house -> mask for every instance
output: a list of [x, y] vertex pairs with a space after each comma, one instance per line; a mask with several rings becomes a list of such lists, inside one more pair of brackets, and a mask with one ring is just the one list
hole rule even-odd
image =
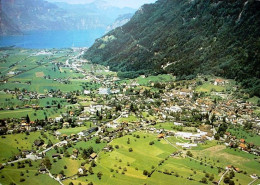
[[165, 134], [160, 134], [156, 137], [159, 138], [164, 138], [165, 136]]
[[40, 166], [42, 167], [38, 170], [39, 172], [40, 173], [44, 174], [48, 171], [47, 170], [44, 166]]
[[225, 85], [225, 80], [221, 79], [219, 79], [219, 78], [215, 80], [214, 85]]
[[54, 154], [53, 153], [52, 158], [60, 158], [62, 156], [59, 154]]
[[97, 156], [97, 154], [96, 153], [92, 153], [90, 156], [90, 159], [94, 160]]
[[78, 169], [78, 173], [81, 175], [82, 175], [87, 172], [86, 168], [85, 167], [81, 167]]
[[63, 179], [63, 175], [62, 174], [58, 174], [56, 178], [59, 182], [60, 181]]
[[111, 93], [109, 88], [99, 88], [99, 94], [102, 95], [109, 95]]
[[178, 112], [182, 112], [182, 109], [178, 106], [172, 106], [169, 108], [166, 107], [165, 110], [171, 112], [177, 113]]
[[182, 148], [190, 149], [192, 147], [196, 147], [197, 145], [197, 144], [183, 143], [181, 143], [177, 142], [176, 145], [181, 146], [182, 146]]
[[64, 118], [62, 117], [56, 117], [55, 120], [55, 122], [59, 122]]
[[73, 150], [73, 155], [77, 157], [79, 153], [80, 152], [76, 149]]
[[44, 141], [42, 140], [35, 140], [34, 143], [35, 146], [39, 147], [43, 145], [44, 143]]
[[239, 148], [243, 150], [247, 150], [247, 147], [244, 143], [240, 143]]
[[87, 90], [84, 90], [84, 95], [88, 95], [92, 92], [91, 91]]
[[63, 127], [67, 127], [67, 129], [70, 125], [69, 122], [64, 122], [63, 125]]

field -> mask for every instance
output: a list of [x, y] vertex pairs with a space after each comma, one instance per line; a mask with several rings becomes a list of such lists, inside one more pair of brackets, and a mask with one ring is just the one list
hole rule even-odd
[[87, 126], [81, 127], [70, 128], [66, 128], [58, 130], [61, 134], [65, 134], [68, 135], [72, 134], [76, 134], [84, 130], [88, 130], [86, 129], [90, 128], [90, 124], [88, 122]]
[[196, 91], [201, 92], [211, 92], [213, 90], [218, 92], [225, 91], [226, 88], [222, 86], [217, 86], [209, 83], [205, 83], [202, 85], [197, 87], [196, 90]]
[[51, 135], [47, 132], [43, 133], [47, 136], [48, 139], [44, 138], [43, 135], [42, 136], [40, 132], [31, 132], [30, 135], [26, 135], [25, 133], [21, 134], [6, 135], [5, 138], [0, 138], [0, 162], [7, 162], [8, 159], [14, 155], [19, 153], [20, 151], [27, 150], [32, 150], [32, 149], [36, 150], [36, 148], [33, 144], [33, 143], [35, 140], [40, 138], [44, 140], [47, 145], [49, 139], [54, 143], [56, 143], [58, 141], [55, 137]]
[[[92, 182], [95, 184], [146, 184], [173, 184], [200, 184], [201, 179], [206, 176], [207, 182], [219, 180], [227, 165], [233, 165], [248, 173], [235, 173], [234, 181], [241, 184], [247, 184], [253, 180], [248, 175], [254, 173], [259, 173], [259, 170], [255, 171], [258, 164], [253, 155], [229, 149], [222, 145], [218, 145], [217, 142], [209, 142], [200, 145], [191, 150], [194, 158], [192, 159], [186, 158], [184, 154], [174, 157], [169, 157], [169, 155], [177, 150], [162, 139], [158, 141], [156, 135], [141, 132], [137, 132], [132, 135], [128, 135], [114, 140], [110, 143], [115, 149], [111, 152], [101, 152], [96, 162], [97, 165], [94, 169], [94, 175], [90, 175], [86, 177], [81, 177], [74, 180], [70, 179], [65, 180], [64, 184], [68, 185], [71, 181], [75, 184], [81, 183]], [[173, 137], [167, 139], [173, 143], [178, 142], [187, 142], [187, 141]], [[152, 173], [151, 177], [144, 176], [143, 174], [144, 169]], [[98, 172], [102, 172], [102, 178], [98, 179], [96, 175]], [[133, 148], [133, 152], [129, 152], [129, 148]], [[154, 141], [153, 145], [148, 144], [152, 141]], [[219, 171], [218, 167], [224, 170]], [[116, 147], [118, 144], [118, 150]]]
[[[54, 174], [59, 174], [62, 169], [67, 177], [77, 174], [78, 170], [81, 166], [81, 163], [86, 162], [81, 156], [83, 149], [86, 149], [90, 147], [93, 147], [93, 150], [97, 153], [107, 144], [105, 143], [101, 143], [97, 144], [95, 141], [96, 139], [95, 137], [90, 140], [85, 142], [86, 141], [81, 141], [74, 144], [67, 150], [70, 155], [74, 154], [73, 153], [74, 148], [75, 149], [79, 150], [79, 154], [80, 153], [77, 159], [73, 159], [68, 157], [62, 157], [61, 159], [57, 159], [54, 163], [56, 164], [52, 166], [51, 173]], [[51, 159], [53, 154], [54, 154], [58, 153], [53, 149], [51, 151], [47, 152], [47, 156]], [[64, 166], [67, 166], [66, 170], [65, 168], [64, 170]], [[85, 165], [88, 166], [88, 164]]]
[[255, 134], [255, 133], [250, 132], [250, 133], [246, 131], [242, 128], [235, 128], [233, 129], [228, 129], [228, 133], [229, 132], [233, 135], [240, 139], [245, 139], [245, 141], [249, 143], [253, 143], [258, 146], [260, 146], [260, 136]]
[[[244, 172], [240, 173], [236, 173], [236, 179], [238, 179], [238, 182], [242, 184], [247, 184], [253, 180], [249, 177], [249, 175], [254, 174], [260, 174], [260, 169], [256, 166], [260, 166], [258, 160], [256, 160], [254, 155], [243, 152], [243, 151], [226, 148], [225, 146], [221, 145], [216, 145], [205, 149], [196, 150], [196, 149], [192, 150], [194, 157], [195, 158], [208, 164], [213, 166], [214, 167], [220, 167], [224, 168], [229, 165], [233, 165], [234, 167], [238, 168]], [[246, 172], [246, 174], [243, 173]]]
[[127, 122], [125, 123], [136, 122], [140, 120], [135, 116], [133, 115], [128, 116], [130, 117], [125, 118], [123, 117], [118, 120], [119, 123]]
[[[40, 163], [38, 162], [32, 162], [32, 166], [30, 168], [28, 164], [25, 164], [25, 168], [22, 168], [18, 169], [16, 163], [13, 167], [9, 165], [2, 170], [0, 172], [1, 177], [0, 182], [0, 183], [4, 185], [8, 185], [12, 182], [16, 184], [23, 185], [31, 184], [44, 185], [48, 184], [53, 185], [58, 185], [57, 181], [56, 181], [51, 178], [46, 174], [44, 174], [34, 175], [39, 172], [38, 171]], [[26, 181], [21, 182], [20, 183], [20, 179], [24, 179]]]
[[136, 79], [139, 84], [142, 85], [149, 85], [149, 83], [154, 82], [154, 83], [159, 82], [165, 82], [174, 81], [175, 79], [176, 78], [171, 75], [159, 75], [157, 76], [150, 76], [145, 78], [141, 77], [139, 77]]

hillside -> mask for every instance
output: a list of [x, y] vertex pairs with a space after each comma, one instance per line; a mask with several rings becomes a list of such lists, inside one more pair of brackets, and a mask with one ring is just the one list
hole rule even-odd
[[150, 4], [142, 6], [127, 24], [110, 32], [102, 38], [96, 40], [95, 44], [86, 52], [85, 57], [95, 63], [109, 65], [111, 70], [120, 71], [120, 77], [135, 77], [141, 74], [173, 73], [180, 79], [189, 79], [194, 77], [199, 73], [212, 74], [235, 79], [241, 82], [243, 86], [248, 88], [250, 93], [260, 96], [260, 54], [259, 50], [260, 46], [260, 2], [255, 0], [222, 1], [216, 0], [159, 0], [154, 4]]

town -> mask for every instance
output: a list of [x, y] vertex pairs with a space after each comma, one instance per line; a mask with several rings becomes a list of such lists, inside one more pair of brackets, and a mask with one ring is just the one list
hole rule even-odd
[[0, 58], [1, 68], [0, 99], [0, 132], [1, 136], [0, 145], [1, 150], [0, 155], [0, 184], [39, 184], [38, 182], [53, 184], [122, 184], [157, 184], [155, 179], [162, 179], [161, 184], [168, 184], [175, 180], [179, 182], [190, 184], [259, 184], [260, 142], [260, 98], [246, 94], [236, 81], [202, 74], [191, 80], [179, 80], [172, 74], [153, 76], [142, 75], [134, 79], [121, 79], [107, 67], [91, 63], [83, 58], [86, 48], [32, 50], [11, 48], [1, 51]]

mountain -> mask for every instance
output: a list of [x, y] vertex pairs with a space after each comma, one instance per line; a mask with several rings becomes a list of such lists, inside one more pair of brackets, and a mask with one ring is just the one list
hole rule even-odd
[[134, 12], [136, 10], [129, 8], [119, 8], [111, 6], [103, 1], [97, 1], [89, 4], [79, 5], [75, 4], [57, 3], [51, 3], [47, 1], [41, 0], [2, 0], [2, 5], [4, 10], [6, 14], [22, 31], [43, 30], [76, 30], [74, 29], [82, 30], [96, 28], [105, 28], [109, 25], [113, 23], [116, 18], [121, 14], [130, 13]]
[[175, 75], [180, 79], [189, 79], [195, 77], [198, 73], [211, 74], [235, 79], [242, 83], [243, 86], [249, 88], [249, 93], [260, 96], [260, 24], [260, 2], [257, 0], [231, 0], [227, 1], [213, 0], [159, 0], [155, 3], [142, 6], [128, 23], [106, 34], [103, 38], [97, 39], [93, 46], [86, 52], [85, 58], [93, 62], [105, 65], [109, 65], [112, 70], [119, 71], [120, 77], [135, 77], [141, 74], [171, 73]]
[[13, 23], [2, 10], [0, 4], [0, 35], [18, 35], [22, 34], [22, 33], [18, 27], [18, 26]]
[[[91, 3], [87, 4], [74, 4], [60, 3], [62, 2], [55, 3], [57, 6], [69, 12], [69, 14], [73, 17], [79, 17], [80, 20], [88, 24], [88, 27], [94, 27], [98, 25], [100, 27], [105, 28], [109, 25], [113, 23], [118, 17], [119, 15], [124, 14], [129, 14], [129, 13], [133, 14], [136, 10], [131, 8], [126, 7], [124, 8], [120, 8], [112, 6], [105, 1], [102, 1], [98, 0], [100, 1], [95, 1]], [[85, 21], [84, 19], [88, 18]]]
[[23, 31], [39, 30], [58, 29], [63, 29], [68, 28], [69, 24], [67, 24], [66, 16], [66, 12], [55, 5], [46, 1], [40, 0], [2, 0], [2, 6], [5, 11], [6, 15]]
[[106, 32], [108, 32], [118, 27], [122, 26], [127, 23], [131, 19], [133, 15], [132, 13], [127, 13], [129, 14], [118, 15], [120, 16], [116, 19], [114, 23], [110, 25], [106, 28]]

